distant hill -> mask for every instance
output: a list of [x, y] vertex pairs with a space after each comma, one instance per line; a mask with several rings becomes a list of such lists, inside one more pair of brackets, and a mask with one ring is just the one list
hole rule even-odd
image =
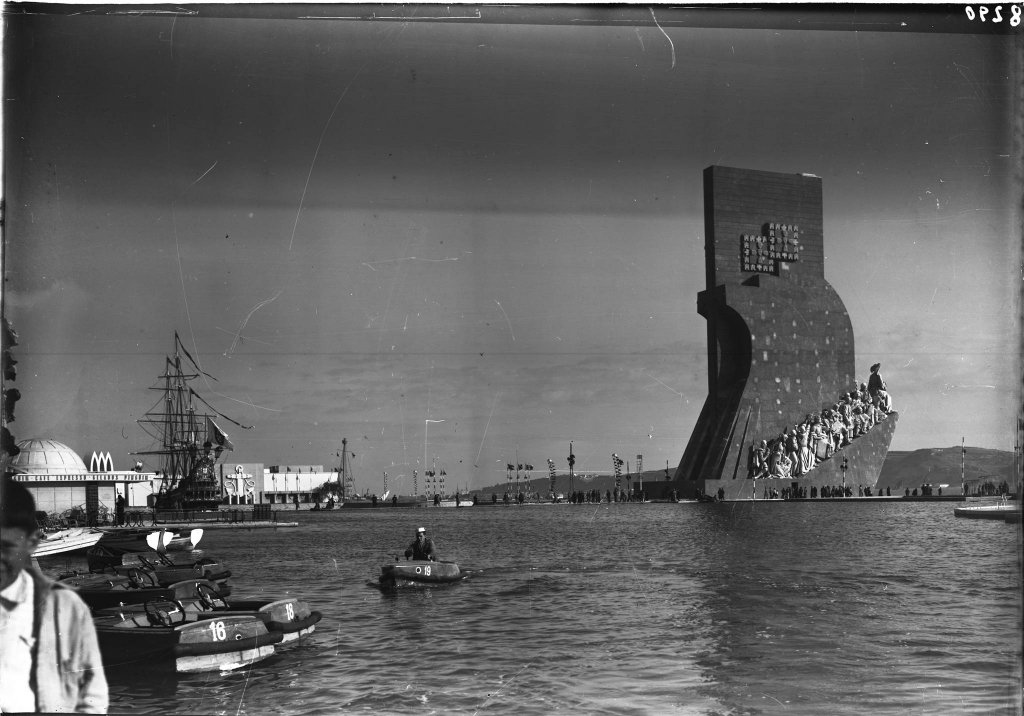
[[[944, 448], [927, 448], [914, 451], [890, 451], [886, 458], [877, 485], [882, 488], [889, 487], [896, 489], [915, 488], [923, 484], [961, 486], [961, 446]], [[1013, 452], [967, 446], [964, 464], [964, 478], [968, 485], [990, 481], [998, 485], [1002, 480], [1014, 486], [1013, 471]]]

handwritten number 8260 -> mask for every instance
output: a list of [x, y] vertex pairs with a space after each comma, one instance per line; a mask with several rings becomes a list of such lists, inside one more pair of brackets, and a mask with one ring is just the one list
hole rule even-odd
[[[1001, 23], [1004, 19], [1002, 13], [1002, 5], [995, 5], [993, 16], [989, 19], [990, 9], [986, 6], [979, 6], [976, 12], [972, 6], [968, 5], [964, 9], [969, 20], [979, 19], [983, 22], [990, 21], [994, 23]], [[1021, 21], [1021, 8], [1017, 5], [1009, 5], [1011, 16], [1009, 22], [1011, 26], [1016, 27], [1020, 25]]]

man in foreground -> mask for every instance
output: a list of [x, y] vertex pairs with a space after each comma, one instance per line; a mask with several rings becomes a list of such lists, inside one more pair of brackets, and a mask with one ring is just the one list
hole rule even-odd
[[26, 487], [4, 475], [0, 492], [0, 548], [0, 685], [0, 712], [59, 712], [106, 713], [108, 706], [108, 690], [95, 631], [89, 609], [73, 590], [49, 579], [31, 566], [31, 556], [39, 542], [34, 500]]
[[436, 555], [434, 545], [431, 539], [425, 537], [425, 528], [419, 527], [416, 532], [416, 539], [405, 552], [406, 559], [436, 561]]

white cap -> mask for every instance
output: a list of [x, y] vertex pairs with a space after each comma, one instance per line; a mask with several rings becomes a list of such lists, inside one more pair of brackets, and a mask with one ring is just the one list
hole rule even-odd
[[425, 532], [425, 528], [423, 527], [419, 527], [417, 530], [418, 533], [423, 533]]

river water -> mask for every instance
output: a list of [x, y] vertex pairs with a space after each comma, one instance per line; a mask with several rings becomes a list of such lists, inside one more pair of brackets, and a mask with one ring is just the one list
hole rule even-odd
[[[234, 596], [300, 595], [324, 616], [314, 635], [250, 667], [227, 673], [174, 676], [111, 672], [111, 713], [207, 714], [798, 714], [1019, 714], [1021, 584], [1017, 568], [1018, 524], [954, 518], [951, 503], [759, 503], [503, 506], [466, 509], [363, 509], [279, 514], [301, 526], [278, 531], [208, 531], [200, 546], [233, 570]], [[425, 526], [443, 558], [475, 571], [469, 581], [422, 591], [386, 595], [366, 585], [411, 541], [416, 526]]]

